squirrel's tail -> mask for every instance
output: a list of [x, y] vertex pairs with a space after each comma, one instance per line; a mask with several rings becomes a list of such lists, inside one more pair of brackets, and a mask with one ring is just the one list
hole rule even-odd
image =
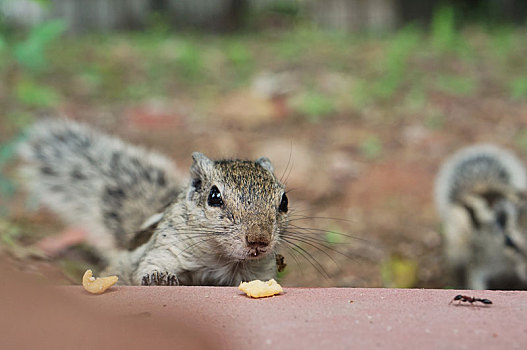
[[48, 206], [59, 215], [69, 225], [86, 229], [89, 233], [89, 239], [95, 246], [104, 251], [116, 248], [128, 248], [132, 240], [143, 224], [148, 218], [164, 209], [177, 195], [179, 188], [174, 164], [165, 157], [125, 143], [119, 140], [72, 121], [51, 119], [39, 122], [29, 129], [27, 141], [20, 145], [19, 151], [26, 164], [22, 168], [23, 181], [33, 197], [40, 203]]
[[442, 166], [436, 179], [435, 188], [435, 197], [437, 209], [443, 218], [450, 204], [460, 201], [466, 194], [473, 194], [483, 196], [497, 194], [506, 195], [511, 191], [524, 191], [527, 186], [527, 177], [526, 172], [520, 160], [508, 150], [489, 144], [478, 144], [461, 149], [447, 160]]

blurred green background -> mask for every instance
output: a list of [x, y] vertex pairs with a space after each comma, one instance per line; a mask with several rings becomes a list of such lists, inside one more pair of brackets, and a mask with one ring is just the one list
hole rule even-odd
[[322, 232], [314, 247], [304, 244], [311, 257], [300, 251], [285, 251], [288, 266], [282, 278], [285, 285], [334, 286], [448, 287], [441, 256], [440, 224], [432, 204], [432, 182], [441, 160], [453, 150], [473, 142], [494, 142], [515, 150], [523, 157], [527, 154], [527, 87], [526, 2], [511, 0], [434, 1], [376, 0], [281, 0], [115, 0], [111, 1], [51, 0], [0, 0], [0, 239], [1, 254], [22, 269], [68, 281], [77, 281], [80, 272], [99, 263], [89, 247], [76, 245], [50, 259], [33, 246], [41, 238], [65, 229], [49, 211], [29, 210], [35, 205], [24, 194], [16, 173], [15, 144], [23, 138], [23, 129], [42, 116], [58, 115], [82, 121], [134, 143], [158, 150], [174, 158], [185, 173], [192, 151], [201, 151], [212, 157], [271, 158], [279, 175], [286, 174], [291, 206], [307, 217], [324, 217], [306, 221], [302, 224]]

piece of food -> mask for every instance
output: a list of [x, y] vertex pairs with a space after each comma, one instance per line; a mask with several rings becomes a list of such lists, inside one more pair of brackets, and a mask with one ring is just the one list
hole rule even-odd
[[96, 294], [100, 294], [104, 292], [118, 281], [118, 277], [116, 276], [103, 277], [99, 278], [94, 278], [93, 275], [92, 270], [87, 270], [83, 277], [82, 283], [85, 290], [91, 293]]
[[282, 287], [273, 279], [265, 282], [260, 280], [255, 280], [248, 282], [241, 282], [238, 289], [246, 293], [249, 297], [256, 298], [266, 297], [271, 296], [282, 293], [283, 291]]

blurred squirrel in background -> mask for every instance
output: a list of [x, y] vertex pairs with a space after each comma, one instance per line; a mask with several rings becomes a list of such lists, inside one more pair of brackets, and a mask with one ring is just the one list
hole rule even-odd
[[137, 285], [237, 285], [242, 281], [257, 279], [267, 280], [275, 277], [280, 256], [275, 252], [280, 236], [287, 228], [288, 202], [284, 185], [274, 176], [272, 163], [265, 156], [254, 161], [240, 160], [211, 160], [201, 153], [193, 153], [189, 179], [183, 179], [178, 173], [173, 162], [163, 156], [123, 142], [78, 123], [65, 120], [44, 120], [33, 126], [28, 133], [28, 140], [21, 145], [20, 153], [26, 163], [22, 169], [24, 183], [33, 197], [53, 210], [71, 227], [82, 227], [88, 234], [87, 241], [97, 248], [109, 264], [104, 274], [118, 274], [121, 283]]
[[443, 223], [445, 256], [451, 270], [455, 288], [484, 289], [527, 289], [527, 203], [525, 191], [527, 184], [526, 172], [520, 160], [507, 150], [488, 144], [479, 144], [462, 149], [445, 161], [436, 179], [435, 194], [436, 205]]

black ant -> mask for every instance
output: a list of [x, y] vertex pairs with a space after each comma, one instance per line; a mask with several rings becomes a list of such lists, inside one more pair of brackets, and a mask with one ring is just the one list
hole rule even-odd
[[480, 302], [480, 303], [488, 305], [492, 304], [492, 301], [488, 299], [477, 298], [475, 297], [471, 297], [463, 295], [457, 295], [451, 300], [449, 304], [450, 304], [455, 301], [466, 302], [472, 304], [476, 302]]

